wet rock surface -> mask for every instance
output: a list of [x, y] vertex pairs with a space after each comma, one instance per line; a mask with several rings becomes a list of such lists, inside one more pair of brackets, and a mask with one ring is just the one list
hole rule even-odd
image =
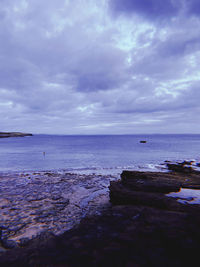
[[197, 170], [194, 168], [200, 167], [200, 163], [199, 162], [191, 161], [183, 161], [181, 162], [167, 162], [167, 166], [168, 170], [175, 172], [184, 173], [188, 173], [199, 174], [199, 169]]
[[177, 172], [163, 173], [128, 171], [124, 171], [121, 175], [121, 181], [115, 181], [111, 182], [110, 189], [110, 198], [112, 203], [117, 205], [122, 204], [143, 205], [152, 207], [156, 207], [162, 209], [182, 211], [196, 209], [194, 210], [198, 210], [199, 206], [197, 205], [193, 207], [179, 203], [175, 198], [171, 198], [167, 196], [168, 193], [173, 192], [177, 192], [181, 190], [181, 188], [200, 189], [200, 172], [195, 171], [190, 173], [191, 174]]
[[100, 212], [102, 204], [109, 205], [108, 196], [108, 186], [111, 179], [116, 179], [110, 176], [93, 175], [79, 175], [67, 173], [51, 172], [38, 172], [33, 173], [28, 173], [1, 175], [0, 182], [0, 242], [2, 247], [8, 249], [20, 246], [30, 239], [45, 231], [51, 231], [56, 235], [60, 234], [76, 225], [86, 214], [90, 214]]
[[25, 243], [23, 248], [15, 248], [2, 254], [0, 261], [0, 266], [128, 266], [196, 266], [198, 261], [200, 234], [199, 226], [200, 224], [200, 209], [198, 204], [185, 204], [178, 202], [176, 198], [169, 197], [168, 195], [171, 191], [178, 192], [181, 187], [200, 190], [200, 174], [196, 172], [186, 173], [179, 172], [161, 173], [128, 171], [124, 171], [121, 176], [121, 181], [111, 181], [110, 190], [110, 200], [113, 205], [107, 207], [98, 215], [87, 216], [82, 219], [80, 224], [58, 236], [50, 232], [43, 233], [31, 240], [23, 240]]

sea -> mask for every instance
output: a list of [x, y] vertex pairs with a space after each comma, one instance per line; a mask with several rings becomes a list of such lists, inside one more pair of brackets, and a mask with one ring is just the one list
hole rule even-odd
[[[152, 134], [150, 135], [60, 135], [34, 135], [29, 137], [3, 138], [0, 139], [0, 172], [39, 171], [46, 171], [50, 170], [63, 171], [74, 173], [89, 174], [119, 174], [124, 170], [158, 171], [166, 169], [165, 161], [173, 161], [193, 160], [200, 163], [200, 135], [182, 134]], [[146, 141], [144, 144], [139, 141]]]

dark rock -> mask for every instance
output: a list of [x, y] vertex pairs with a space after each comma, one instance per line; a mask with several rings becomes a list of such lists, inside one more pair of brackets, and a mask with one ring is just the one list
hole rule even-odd
[[54, 196], [53, 195], [52, 200], [58, 200], [62, 198], [61, 196]]
[[184, 162], [180, 163], [182, 165], [192, 165], [194, 161], [182, 161]]
[[9, 249], [17, 248], [18, 246], [17, 242], [13, 241], [13, 240], [12, 240], [5, 239], [1, 240], [1, 243], [4, 248]]
[[1, 246], [0, 247], [0, 254], [6, 252], [7, 250]]
[[165, 197], [160, 193], [147, 192], [137, 191], [130, 189], [119, 182], [111, 182], [110, 189], [110, 200], [112, 204], [119, 205], [128, 205], [126, 204], [148, 206], [166, 209], [167, 208], [171, 210], [178, 209], [180, 208], [180, 204], [175, 200], [173, 198]]
[[65, 206], [69, 204], [69, 199], [65, 199], [55, 202], [56, 206], [57, 205], [61, 204]]
[[24, 247], [28, 245], [30, 243], [30, 239], [28, 238], [21, 238], [19, 241], [19, 245], [20, 247]]
[[3, 237], [3, 231], [8, 229], [7, 228], [7, 227], [1, 225], [0, 228], [0, 243], [2, 241]]
[[[22, 249], [16, 249], [5, 253], [0, 259], [0, 266], [101, 266], [193, 266], [193, 261], [198, 260], [198, 254], [200, 233], [198, 229], [200, 221], [199, 215], [192, 218], [183, 212], [175, 212], [140, 206], [123, 206], [115, 206], [105, 212], [102, 216], [84, 218], [79, 226], [57, 237], [41, 235], [37, 237], [26, 247]], [[120, 217], [115, 215], [120, 213]]]
[[123, 185], [136, 191], [153, 192], [168, 193], [174, 191], [176, 191], [175, 192], [180, 190], [181, 183], [178, 181], [176, 181], [176, 177], [175, 176], [164, 173], [155, 173], [151, 172], [147, 173], [143, 172], [137, 172], [123, 171], [121, 175], [122, 183]]
[[183, 164], [176, 164], [168, 163], [167, 165], [168, 169], [175, 172], [186, 173], [190, 173], [195, 172], [191, 166], [189, 167], [187, 167]]
[[199, 206], [193, 206], [180, 203], [174, 198], [169, 197], [165, 194], [172, 192], [178, 192], [181, 187], [188, 188], [200, 188], [200, 172], [191, 172], [190, 175], [186, 174], [174, 173], [161, 173], [147, 172], [127, 171], [123, 171], [121, 175], [121, 181], [114, 181], [110, 183], [110, 200], [112, 204], [119, 205], [137, 205], [155, 207], [161, 209], [171, 210], [176, 211], [192, 211], [194, 208], [196, 211], [200, 210]]
[[16, 132], [0, 132], [0, 138], [16, 137], [21, 137], [30, 136], [34, 136], [30, 133], [26, 133]]

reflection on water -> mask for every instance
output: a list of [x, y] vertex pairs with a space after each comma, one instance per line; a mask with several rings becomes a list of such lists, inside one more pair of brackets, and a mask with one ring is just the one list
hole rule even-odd
[[172, 192], [166, 195], [167, 196], [177, 198], [177, 201], [184, 204], [200, 204], [200, 189], [195, 189], [181, 188], [179, 192]]

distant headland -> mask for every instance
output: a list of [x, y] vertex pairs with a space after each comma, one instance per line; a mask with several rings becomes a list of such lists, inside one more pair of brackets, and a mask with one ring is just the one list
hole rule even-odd
[[29, 133], [15, 132], [0, 132], [0, 138], [16, 137], [20, 137], [31, 136], [34, 134]]

